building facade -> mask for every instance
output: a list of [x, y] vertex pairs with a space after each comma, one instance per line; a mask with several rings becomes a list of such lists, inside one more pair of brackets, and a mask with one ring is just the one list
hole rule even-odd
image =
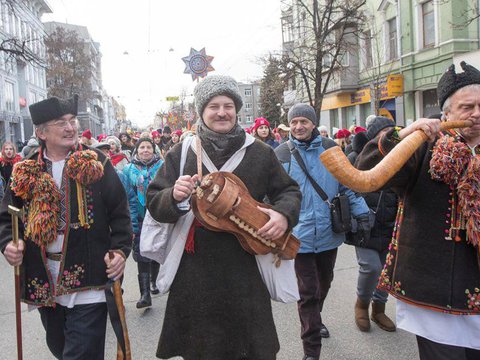
[[42, 40], [45, 34], [40, 18], [45, 13], [51, 13], [51, 9], [45, 0], [16, 0], [10, 1], [0, 0], [0, 37], [3, 42], [10, 42], [5, 46], [19, 50], [18, 44], [24, 44], [23, 52], [26, 57], [14, 56], [7, 51], [0, 51], [0, 144], [6, 141], [11, 141], [20, 145], [34, 133], [28, 109], [28, 105], [47, 98], [45, 75], [45, 69], [42, 65], [45, 55], [45, 47]]
[[238, 84], [240, 92], [243, 102], [243, 107], [239, 112], [237, 116], [240, 125], [244, 128], [249, 128], [254, 125], [255, 118], [262, 116], [261, 112], [260, 103], [260, 81], [256, 81], [251, 83], [245, 83], [239, 82]]
[[[330, 83], [322, 104], [321, 118], [320, 123], [330, 128], [347, 128], [353, 124], [364, 125], [367, 115], [374, 113], [392, 118], [400, 125], [406, 125], [419, 118], [429, 116], [440, 112], [437, 99], [436, 88], [439, 78], [452, 63], [458, 64], [463, 60], [480, 68], [479, 47], [479, 21], [475, 18], [478, 5], [474, 1], [464, 0], [445, 0], [441, 1], [429, 0], [368, 0], [365, 8], [365, 22], [359, 26], [355, 38], [357, 42], [346, 55], [341, 67]], [[284, 51], [295, 48], [295, 44], [301, 40], [301, 32], [289, 30], [288, 16], [295, 20], [295, 2], [291, 3], [289, 14], [287, 7], [282, 15], [282, 27], [284, 43]], [[291, 87], [285, 94], [285, 103], [291, 102], [306, 101], [303, 93]]]

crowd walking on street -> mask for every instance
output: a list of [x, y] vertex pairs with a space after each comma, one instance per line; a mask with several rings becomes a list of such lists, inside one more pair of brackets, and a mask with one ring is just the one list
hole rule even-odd
[[[193, 94], [198, 120], [192, 128], [177, 128], [167, 125], [140, 133], [125, 132], [95, 136], [90, 129], [81, 129], [78, 120], [78, 98], [51, 97], [29, 105], [35, 135], [20, 152], [12, 142], [2, 144], [0, 159], [0, 249], [9, 265], [19, 268], [20, 301], [39, 314], [47, 347], [54, 358], [68, 360], [113, 358], [104, 352], [108, 317], [115, 329], [119, 320], [110, 314], [124, 310], [107, 295], [112, 282], [121, 282], [130, 252], [136, 264], [139, 298], [134, 307], [139, 314], [156, 305], [152, 294], [169, 294], [165, 312], [158, 320], [163, 329], [144, 341], [159, 343], [151, 358], [169, 359], [178, 356], [186, 360], [274, 360], [282, 346], [272, 311], [272, 301], [297, 304], [296, 323], [287, 324], [296, 328], [304, 352], [297, 355], [298, 360], [324, 360], [325, 338], [343, 336], [330, 331], [325, 315], [334, 310], [325, 304], [333, 279], [339, 246], [354, 246], [356, 261], [356, 298], [351, 299], [350, 317], [357, 331], [368, 334], [375, 325], [394, 339], [399, 328], [415, 335], [420, 360], [480, 360], [480, 70], [462, 61], [459, 69], [452, 64], [439, 80], [437, 91], [441, 113], [430, 118], [419, 118], [403, 128], [389, 117], [370, 115], [362, 125], [334, 131], [321, 124], [318, 111], [309, 104], [298, 102], [288, 109], [285, 122], [273, 128], [266, 116], [256, 118], [251, 129], [243, 129], [237, 118], [244, 103], [236, 80], [227, 75], [210, 75], [196, 84]], [[323, 157], [335, 153], [337, 163], [344, 164], [342, 177]], [[396, 297], [396, 319], [386, 315], [386, 302]], [[21, 212], [18, 242], [12, 222], [12, 211]], [[208, 204], [205, 220], [201, 215], [200, 199]], [[225, 174], [221, 184], [212, 184], [215, 174]], [[295, 250], [292, 259], [284, 255], [287, 244]], [[241, 213], [248, 201], [257, 204], [246, 213]], [[120, 344], [126, 341], [126, 331], [117, 337]], [[266, 219], [256, 228], [252, 219]], [[278, 248], [278, 239], [288, 239]], [[119, 354], [127, 351], [119, 345]]]

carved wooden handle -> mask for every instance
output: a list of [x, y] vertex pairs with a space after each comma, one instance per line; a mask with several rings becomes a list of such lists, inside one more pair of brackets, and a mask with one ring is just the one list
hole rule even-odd
[[[335, 146], [327, 150], [320, 155], [320, 159], [329, 172], [342, 184], [354, 191], [363, 193], [376, 191], [380, 188], [397, 173], [413, 154], [428, 138], [422, 130], [417, 130], [406, 137], [385, 156], [383, 160], [372, 169], [363, 171], [356, 169], [349, 161], [339, 146]], [[473, 125], [471, 121], [447, 121], [440, 124], [442, 131], [455, 128], [462, 128], [469, 127]]]

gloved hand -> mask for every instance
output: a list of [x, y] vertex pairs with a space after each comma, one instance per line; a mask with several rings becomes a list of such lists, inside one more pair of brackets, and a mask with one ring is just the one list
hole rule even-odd
[[356, 235], [358, 240], [358, 246], [364, 247], [368, 242], [369, 242], [370, 238], [371, 229], [368, 212], [367, 214], [363, 214], [357, 217], [356, 216], [357, 226], [357, 231]]

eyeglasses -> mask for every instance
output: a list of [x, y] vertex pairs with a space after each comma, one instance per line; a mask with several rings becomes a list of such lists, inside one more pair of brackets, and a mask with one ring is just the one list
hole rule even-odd
[[52, 126], [54, 126], [60, 128], [67, 128], [69, 125], [74, 128], [77, 127], [78, 127], [78, 121], [75, 117], [74, 119], [66, 120], [57, 120], [47, 125]]

